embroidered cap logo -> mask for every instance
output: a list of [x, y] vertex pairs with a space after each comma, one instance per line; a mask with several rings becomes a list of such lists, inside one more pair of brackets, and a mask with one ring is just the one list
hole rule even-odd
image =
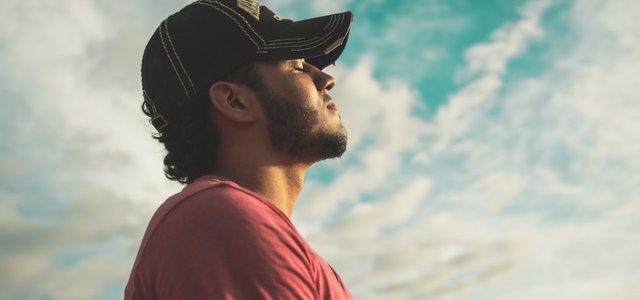
[[259, 21], [260, 8], [260, 4], [259, 1], [255, 0], [237, 0], [237, 4], [239, 8], [240, 8], [248, 13], [258, 21]]

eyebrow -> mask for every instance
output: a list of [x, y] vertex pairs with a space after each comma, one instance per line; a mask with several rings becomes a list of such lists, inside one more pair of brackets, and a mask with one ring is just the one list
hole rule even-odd
[[280, 62], [287, 64], [285, 65], [287, 65], [291, 66], [296, 65], [300, 63], [305, 64], [307, 64], [306, 60], [303, 58], [299, 58], [301, 59], [294, 59], [284, 60]]

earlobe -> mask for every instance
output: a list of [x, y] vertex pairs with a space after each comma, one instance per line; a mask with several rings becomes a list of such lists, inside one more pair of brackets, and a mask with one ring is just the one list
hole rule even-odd
[[254, 121], [254, 117], [244, 96], [243, 92], [239, 86], [235, 84], [227, 82], [215, 82], [209, 89], [209, 98], [212, 103], [213, 109], [218, 113], [228, 119], [235, 122], [241, 122], [245, 123]]

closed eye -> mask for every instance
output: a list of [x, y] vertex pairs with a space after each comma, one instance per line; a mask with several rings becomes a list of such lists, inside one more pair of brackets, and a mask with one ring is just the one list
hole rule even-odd
[[306, 72], [307, 70], [304, 60], [295, 60], [294, 62], [293, 60], [292, 66], [293, 70], [300, 72]]

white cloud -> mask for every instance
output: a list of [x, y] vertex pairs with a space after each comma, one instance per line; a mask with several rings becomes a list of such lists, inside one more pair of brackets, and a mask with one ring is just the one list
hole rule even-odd
[[[144, 206], [134, 205], [129, 201], [115, 197], [107, 192], [94, 191], [84, 194], [82, 200], [68, 200], [69, 211], [64, 213], [62, 220], [41, 218], [28, 218], [19, 213], [19, 204], [27, 200], [14, 195], [0, 193], [0, 242], [0, 267], [5, 271], [1, 276], [0, 287], [3, 291], [3, 296], [13, 299], [38, 299], [45, 295], [58, 299], [89, 299], [101, 293], [107, 283], [120, 281], [128, 275], [132, 262], [128, 256], [135, 241], [141, 239], [141, 223], [135, 222], [128, 218], [133, 210], [141, 215], [149, 217], [150, 210]], [[86, 254], [86, 258], [73, 256]], [[65, 261], [64, 257], [69, 257], [70, 261]], [[84, 188], [85, 193], [90, 189]]]
[[[368, 91], [380, 95], [393, 95], [395, 107], [387, 107], [389, 101], [359, 103], [343, 110], [356, 112], [357, 116], [344, 115], [347, 129], [355, 128], [355, 152], [342, 163], [359, 162], [344, 169], [336, 167], [340, 175], [327, 186], [314, 186], [317, 192], [304, 195], [302, 210], [313, 211], [317, 206], [350, 212], [308, 214], [321, 220], [325, 214], [334, 216], [323, 226], [309, 226], [309, 239], [343, 276], [356, 297], [370, 299], [460, 299], [537, 299], [542, 298], [567, 299], [637, 298], [639, 291], [632, 279], [639, 277], [637, 253], [640, 247], [635, 235], [640, 225], [638, 211], [640, 151], [636, 136], [640, 129], [640, 108], [636, 86], [640, 83], [640, 27], [630, 25], [640, 5], [631, 2], [600, 2], [576, 1], [568, 13], [571, 23], [570, 48], [555, 58], [548, 71], [536, 77], [505, 84], [508, 62], [524, 53], [533, 39], [546, 38], [538, 22], [549, 2], [531, 1], [522, 9], [522, 20], [499, 27], [488, 42], [468, 48], [466, 66], [460, 70], [460, 80], [468, 80], [438, 112], [433, 123], [415, 120], [417, 126], [406, 126], [403, 119], [412, 117], [413, 96], [392, 85], [384, 86], [358, 74], [369, 61], [363, 62], [337, 79], [350, 90], [337, 92], [336, 99], [367, 97]], [[385, 232], [385, 211], [393, 215], [396, 201], [401, 212], [406, 206], [388, 190], [404, 190], [416, 175], [428, 179], [429, 187], [415, 197], [417, 213], [405, 224]], [[395, 149], [385, 143], [396, 143], [390, 132], [416, 142]], [[400, 153], [414, 153], [416, 159], [404, 164]], [[381, 151], [366, 165], [367, 153], [374, 149]], [[347, 205], [368, 195], [375, 195], [371, 201]], [[386, 123], [382, 116], [392, 113], [394, 122]], [[306, 226], [305, 217], [298, 221]]]
[[330, 186], [310, 186], [302, 193], [314, 195], [308, 198], [319, 197], [323, 200], [313, 201], [301, 201], [297, 206], [313, 205], [312, 209], [301, 208], [296, 214], [301, 219], [322, 221], [321, 216], [325, 216], [343, 203], [355, 203], [360, 195], [375, 192], [397, 172], [407, 149], [415, 149], [419, 138], [426, 129], [423, 122], [417, 117], [411, 115], [411, 109], [419, 104], [418, 95], [403, 82], [389, 82], [384, 86], [372, 77], [373, 63], [372, 57], [365, 57], [350, 71], [339, 65], [332, 71], [339, 81], [333, 93], [340, 108], [345, 125], [349, 132], [349, 148], [358, 155], [348, 156], [346, 160], [356, 160], [355, 164], [347, 167], [338, 160], [330, 163], [340, 173]]
[[310, 2], [310, 4], [316, 15], [321, 15], [335, 13], [344, 11], [352, 0], [317, 0]]
[[427, 62], [433, 62], [441, 59], [447, 56], [447, 53], [445, 49], [441, 47], [429, 47], [422, 52], [422, 58]]
[[467, 190], [468, 195], [466, 196], [476, 201], [480, 202], [479, 206], [490, 209], [501, 209], [505, 204], [523, 191], [527, 184], [527, 178], [524, 174], [513, 172], [496, 172], [485, 176], [471, 183]]
[[[79, 167], [79, 171], [87, 173], [84, 179], [106, 189], [118, 186], [114, 193], [144, 202], [158, 200], [147, 192], [149, 188], [170, 189], [166, 184], [160, 184], [163, 173], [159, 172], [161, 148], [149, 138], [150, 132], [140, 111], [140, 95], [117, 83], [100, 85], [93, 78], [109, 78], [105, 71], [119, 71], [115, 76], [124, 76], [129, 81], [139, 81], [139, 57], [148, 36], [140, 31], [128, 32], [116, 30], [91, 2], [61, 2], [48, 9], [30, 9], [29, 1], [16, 6], [4, 21], [10, 24], [26, 24], [0, 36], [6, 42], [5, 54], [7, 70], [11, 70], [11, 82], [7, 89], [16, 90], [24, 97], [31, 114], [26, 122], [36, 122], [36, 129], [51, 133], [61, 140], [69, 160], [93, 164], [89, 167], [115, 168], [110, 172], [97, 172], [93, 169]], [[89, 52], [96, 44], [106, 48], [108, 61], [96, 61], [97, 56]], [[130, 62], [127, 68], [114, 66], [113, 62]], [[120, 174], [138, 174], [136, 181]], [[119, 46], [112, 45], [127, 44], [127, 51], [121, 51]], [[150, 169], [157, 176], [148, 176]], [[115, 163], [111, 167], [102, 163]], [[138, 34], [134, 39], [130, 34]]]
[[542, 14], [549, 5], [550, 1], [528, 1], [520, 11], [522, 18], [514, 24], [507, 24], [493, 32], [489, 42], [472, 46], [465, 51], [466, 66], [456, 74], [457, 81], [473, 80], [450, 97], [446, 106], [438, 109], [436, 117], [436, 125], [440, 131], [436, 151], [444, 149], [451, 139], [461, 132], [466, 130], [469, 123], [469, 111], [474, 109], [481, 103], [495, 96], [502, 86], [507, 63], [522, 52], [533, 39], [542, 36], [542, 31], [539, 23]]
[[131, 81], [139, 82], [139, 56], [148, 34], [136, 29], [122, 31], [92, 2], [61, 1], [51, 4], [34, 1], [4, 1], [0, 6], [4, 13], [1, 19], [0, 44], [3, 81], [0, 86], [3, 108], [2, 130], [12, 134], [4, 136], [0, 156], [0, 221], [1, 225], [0, 268], [4, 270], [0, 286], [3, 295], [12, 299], [39, 299], [44, 296], [60, 299], [90, 299], [103, 292], [106, 284], [124, 284], [145, 225], [153, 208], [177, 187], [166, 182], [162, 176], [160, 147], [151, 139], [149, 127], [140, 113], [139, 84], [130, 85]]

